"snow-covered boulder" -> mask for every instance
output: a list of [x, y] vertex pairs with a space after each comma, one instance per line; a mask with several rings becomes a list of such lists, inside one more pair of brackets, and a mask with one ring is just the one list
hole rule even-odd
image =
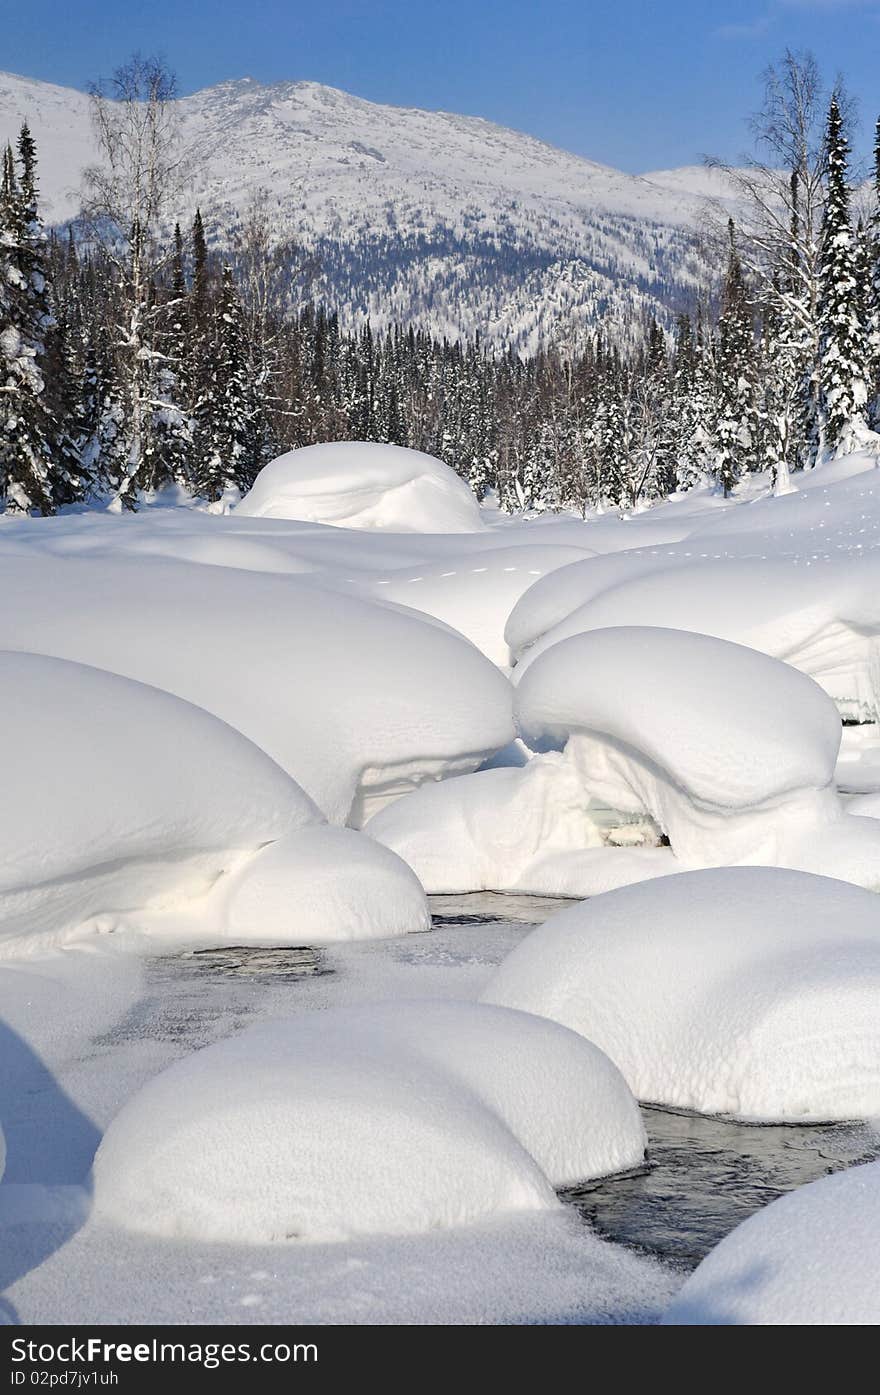
[[553, 752], [533, 757], [524, 767], [495, 768], [427, 785], [380, 810], [364, 827], [369, 835], [397, 853], [412, 868], [427, 891], [436, 894], [490, 890], [577, 897], [589, 896], [639, 878], [676, 870], [671, 852], [655, 847], [658, 834], [649, 816], [626, 816], [593, 803], [574, 764], [563, 755]]
[[[509, 642], [522, 656], [523, 670], [551, 647], [577, 633], [617, 626], [660, 626], [709, 635], [760, 650], [808, 674], [835, 700], [843, 716], [861, 721], [873, 719], [880, 711], [880, 601], [880, 553], [835, 556], [823, 542], [811, 560], [806, 539], [803, 556], [751, 555], [743, 558], [716, 556], [693, 549], [665, 560], [656, 556], [605, 558], [564, 569], [571, 574], [568, 587], [547, 585], [529, 601], [528, 591], [507, 625]], [[573, 607], [536, 637], [544, 619], [552, 619], [551, 598], [560, 608]], [[578, 590], [584, 598], [572, 605]]]
[[396, 532], [460, 533], [476, 531], [484, 527], [477, 501], [467, 484], [448, 466], [428, 454], [394, 445], [356, 442], [333, 442], [293, 450], [266, 465], [235, 511], [238, 515], [277, 519], [296, 519], [355, 529], [378, 529]]
[[637, 1109], [619, 1074], [600, 1052], [571, 1033], [538, 1019], [474, 1004], [421, 1002], [319, 1013], [246, 1031], [181, 1061], [151, 1081], [125, 1106], [106, 1132], [94, 1163], [96, 1211], [123, 1226], [158, 1235], [247, 1241], [332, 1240], [372, 1233], [407, 1233], [463, 1225], [499, 1213], [549, 1209], [557, 1205], [551, 1181], [567, 1181], [632, 1165], [643, 1157], [644, 1137]]
[[631, 626], [598, 630], [572, 637], [545, 652], [528, 670], [516, 690], [515, 710], [520, 734], [536, 750], [562, 745], [590, 795], [600, 803], [628, 814], [650, 814], [669, 839], [677, 858], [693, 865], [743, 861], [775, 863], [782, 860], [781, 845], [843, 816], [832, 783], [842, 729], [833, 702], [805, 675], [752, 649], [700, 635], [660, 628]]
[[204, 894], [214, 881], [264, 844], [321, 820], [306, 794], [262, 750], [216, 717], [163, 691], [83, 665], [29, 653], [0, 653], [0, 726], [6, 734], [0, 809], [0, 939], [70, 929], [93, 915], [181, 903]]
[[[430, 779], [473, 769], [513, 737], [512, 690], [506, 678], [466, 640], [434, 621], [349, 594], [324, 589], [292, 577], [156, 559], [97, 556], [83, 559], [5, 552], [0, 557], [0, 590], [17, 600], [0, 613], [0, 648], [33, 650], [86, 663], [162, 688], [217, 715], [255, 742], [299, 782], [331, 821], [359, 823], [371, 808]], [[137, 726], [130, 725], [129, 740], [137, 740]]]
[[875, 1325], [880, 1323], [880, 1163], [870, 1163], [817, 1180], [780, 1198], [739, 1225], [704, 1260], [686, 1282], [663, 1319], [669, 1325]]
[[430, 929], [430, 915], [424, 890], [410, 867], [391, 851], [357, 832], [323, 825], [304, 828], [261, 849], [227, 880], [221, 892], [225, 907], [221, 918], [223, 937], [237, 943], [318, 945], [337, 941], [395, 936]]
[[880, 1115], [880, 902], [875, 895], [835, 880], [767, 868], [725, 868], [678, 875], [624, 888], [560, 912], [530, 934], [502, 963], [483, 994], [486, 1001], [544, 1015], [583, 1034], [615, 1060], [637, 1097], [645, 1101], [757, 1121], [842, 1120]]
[[654, 550], [613, 552], [607, 555], [570, 562], [536, 580], [520, 597], [512, 608], [505, 627], [505, 638], [512, 656], [524, 672], [531, 660], [558, 640], [592, 627], [587, 625], [564, 627], [565, 622], [594, 597], [645, 572], [657, 571], [661, 565]]

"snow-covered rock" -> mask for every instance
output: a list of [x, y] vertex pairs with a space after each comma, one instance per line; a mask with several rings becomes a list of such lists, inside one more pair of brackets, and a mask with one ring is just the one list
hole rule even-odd
[[614, 891], [559, 913], [533, 932], [504, 961], [485, 990], [484, 1000], [542, 1015], [580, 1032], [614, 1059], [636, 1095], [644, 1101], [756, 1121], [843, 1120], [880, 1114], [880, 903], [875, 895], [835, 880], [768, 868], [723, 868], [664, 878]]
[[93, 1165], [97, 1213], [125, 1227], [158, 1235], [247, 1241], [339, 1239], [373, 1233], [405, 1233], [462, 1225], [499, 1213], [551, 1209], [557, 1204], [548, 1174], [558, 1183], [614, 1170], [640, 1160], [645, 1140], [638, 1111], [620, 1075], [601, 1053], [577, 1036], [538, 1019], [472, 1004], [421, 1002], [319, 1013], [245, 1032], [185, 1059], [154, 1079], [123, 1108], [106, 1133]]
[[263, 751], [216, 717], [163, 691], [83, 665], [29, 653], [0, 653], [0, 725], [6, 734], [0, 814], [0, 940], [73, 928], [91, 916], [181, 903], [203, 895], [219, 877], [264, 844], [320, 821], [320, 814], [302, 790]]
[[242, 516], [278, 519], [296, 519], [355, 529], [379, 529], [394, 532], [465, 533], [480, 530], [484, 525], [476, 499], [465, 481], [444, 463], [421, 452], [393, 445], [358, 442], [333, 442], [292, 450], [264, 467], [236, 510]]
[[[432, 777], [471, 770], [513, 737], [512, 691], [506, 678], [468, 642], [432, 619], [285, 576], [165, 560], [101, 555], [80, 559], [10, 549], [0, 553], [0, 589], [17, 600], [0, 613], [0, 648], [33, 650], [94, 665], [161, 688], [210, 711], [250, 738], [297, 780], [331, 821], [359, 823], [372, 808]], [[119, 719], [134, 742], [138, 728]]]
[[[692, 541], [665, 560], [653, 554], [599, 559], [598, 568], [588, 561], [567, 568], [567, 586], [551, 578], [533, 598], [528, 591], [508, 621], [508, 642], [521, 654], [523, 671], [551, 646], [582, 632], [618, 626], [658, 626], [690, 631], [745, 645], [782, 660], [812, 677], [835, 701], [844, 717], [871, 721], [880, 711], [878, 644], [880, 637], [880, 554], [838, 555], [824, 543], [810, 566], [803, 556], [750, 555], [713, 558]], [[758, 548], [747, 532], [742, 540], [748, 551]], [[563, 619], [552, 618], [569, 605]], [[571, 605], [579, 591], [582, 599]]]
[[[595, 596], [641, 574], [658, 570], [661, 564], [654, 549], [613, 551], [608, 554], [571, 562], [537, 579], [513, 606], [505, 628], [505, 638], [514, 660], [518, 661], [517, 678], [521, 677], [533, 659], [559, 640], [593, 627], [585, 624], [578, 628], [573, 617], [570, 626], [565, 623]], [[590, 523], [586, 536], [592, 540], [595, 525]]]
[[489, 890], [578, 897], [592, 895], [630, 881], [676, 870], [670, 850], [655, 848], [658, 832], [649, 816], [624, 815], [592, 802], [575, 764], [564, 755], [552, 752], [532, 758], [525, 766], [490, 769], [425, 786], [382, 809], [366, 824], [365, 832], [394, 851], [412, 867], [425, 889], [435, 894]]
[[681, 861], [695, 865], [742, 861], [775, 863], [785, 860], [787, 845], [844, 816], [831, 786], [842, 728], [832, 701], [807, 676], [757, 651], [701, 635], [667, 629], [632, 626], [597, 630], [577, 635], [550, 648], [531, 666], [516, 689], [516, 716], [521, 735], [535, 750], [563, 745], [586, 790], [597, 802], [632, 815], [650, 813]]
[[795, 1190], [750, 1217], [718, 1244], [686, 1282], [665, 1315], [664, 1322], [671, 1325], [875, 1325], [880, 1322], [880, 1163], [870, 1163], [826, 1177]]
[[224, 937], [237, 943], [318, 945], [335, 941], [393, 936], [430, 929], [430, 915], [422, 885], [403, 860], [359, 832], [332, 827], [317, 826], [302, 829], [263, 848], [227, 881], [222, 890], [224, 909], [221, 919]]

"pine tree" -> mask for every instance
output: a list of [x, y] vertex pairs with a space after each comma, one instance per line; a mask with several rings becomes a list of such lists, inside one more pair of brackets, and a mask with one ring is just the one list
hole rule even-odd
[[869, 282], [867, 288], [866, 323], [866, 351], [868, 360], [870, 401], [869, 405], [870, 423], [874, 430], [880, 430], [880, 117], [878, 117], [875, 129], [874, 160], [874, 208], [868, 232], [868, 244]]
[[827, 126], [828, 187], [823, 227], [819, 311], [821, 333], [818, 368], [821, 408], [821, 455], [828, 457], [847, 453], [863, 444], [867, 430], [866, 413], [868, 394], [866, 352], [855, 249], [850, 221], [847, 161], [849, 150], [837, 97], [831, 97]]
[[174, 253], [172, 258], [170, 294], [155, 312], [155, 351], [153, 356], [152, 397], [144, 447], [145, 465], [144, 475], [154, 489], [173, 484], [186, 488], [189, 484], [193, 452], [193, 421], [187, 406], [189, 381], [187, 296], [183, 256], [183, 244], [180, 229], [176, 224], [174, 234]]
[[196, 409], [196, 437], [194, 482], [199, 493], [211, 503], [236, 490], [243, 492], [249, 488], [263, 463], [264, 426], [261, 411], [253, 389], [241, 308], [231, 266], [226, 265], [223, 270], [220, 291], [214, 313], [206, 362], [206, 386]]
[[753, 316], [737, 246], [733, 219], [728, 222], [729, 251], [722, 310], [718, 327], [718, 377], [719, 411], [716, 429], [717, 453], [715, 470], [717, 480], [726, 497], [744, 474], [756, 466], [757, 412], [755, 397], [755, 353]]
[[59, 507], [83, 501], [90, 492], [90, 475], [81, 458], [85, 427], [81, 394], [81, 380], [67, 307], [62, 305], [56, 310], [54, 327], [48, 332], [45, 364], [47, 400], [55, 426], [52, 448], [53, 460], [52, 485], [54, 505]]
[[12, 150], [7, 146], [0, 198], [0, 495], [8, 511], [51, 513], [55, 510], [52, 445], [56, 430], [46, 398], [44, 374], [47, 337], [53, 327], [46, 262], [46, 242], [38, 212], [35, 146], [26, 123], [22, 128], [18, 144], [19, 176]]

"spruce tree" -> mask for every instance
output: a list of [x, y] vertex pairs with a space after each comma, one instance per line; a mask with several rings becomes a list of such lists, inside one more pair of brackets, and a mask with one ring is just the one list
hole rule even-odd
[[53, 327], [46, 259], [46, 239], [39, 219], [35, 144], [25, 123], [21, 130], [18, 145], [19, 174], [11, 147], [7, 147], [0, 198], [0, 489], [7, 511], [53, 513], [55, 508], [52, 447], [55, 430], [45, 390], [46, 339]]
[[199, 493], [211, 503], [236, 490], [243, 492], [249, 489], [263, 463], [264, 426], [260, 406], [253, 388], [241, 307], [231, 266], [226, 265], [223, 270], [219, 294], [212, 321], [206, 364], [206, 385], [196, 409], [196, 435], [194, 482]]
[[822, 238], [819, 310], [820, 334], [818, 373], [821, 409], [821, 454], [826, 457], [848, 453], [865, 441], [868, 392], [866, 350], [856, 252], [851, 225], [847, 162], [849, 148], [836, 95], [831, 101], [826, 128], [828, 183]]
[[174, 252], [171, 264], [171, 283], [168, 294], [154, 311], [155, 333], [155, 350], [153, 358], [152, 397], [144, 450], [146, 478], [154, 489], [173, 484], [185, 488], [190, 484], [193, 450], [193, 421], [188, 408], [189, 382], [187, 296], [183, 255], [183, 243], [180, 228], [176, 224], [174, 232]]
[[745, 473], [756, 466], [757, 412], [755, 396], [755, 355], [753, 315], [737, 246], [733, 219], [728, 222], [729, 249], [722, 310], [718, 327], [718, 386], [719, 408], [716, 430], [717, 453], [715, 470], [717, 481], [726, 497]]
[[866, 350], [869, 374], [869, 407], [870, 423], [874, 430], [880, 430], [880, 116], [875, 127], [874, 160], [874, 208], [868, 232], [868, 245], [867, 250], [869, 269], [866, 311]]

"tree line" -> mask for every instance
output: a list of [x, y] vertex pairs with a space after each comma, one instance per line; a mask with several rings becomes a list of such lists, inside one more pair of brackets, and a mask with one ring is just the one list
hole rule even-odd
[[761, 157], [724, 171], [735, 193], [736, 219], [709, 230], [726, 268], [721, 286], [708, 286], [671, 334], [654, 322], [631, 327], [625, 339], [560, 328], [545, 347], [527, 357], [480, 342], [440, 340], [414, 325], [343, 332], [334, 308], [310, 303], [292, 311], [291, 282], [307, 285], [315, 267], [274, 237], [267, 200], [256, 198], [225, 247], [197, 212], [182, 230], [171, 214], [182, 202], [187, 170], [174, 138], [174, 79], [158, 60], [135, 58], [91, 98], [102, 163], [86, 173], [83, 216], [65, 232], [45, 231], [40, 217], [37, 152], [27, 125], [4, 154], [0, 202], [0, 504], [8, 512], [48, 514], [92, 501], [127, 510], [171, 487], [223, 508], [249, 488], [263, 464], [286, 449], [333, 439], [384, 441], [428, 451], [458, 470], [480, 498], [493, 490], [505, 509], [629, 507], [707, 482], [728, 493], [754, 471], [769, 470], [782, 491], [793, 473], [837, 454], [880, 444], [880, 384], [880, 121], [877, 128], [873, 202], [859, 215], [853, 209], [845, 96], [839, 88], [826, 99], [814, 59], [790, 54], [766, 75], [766, 99], [754, 125]]

